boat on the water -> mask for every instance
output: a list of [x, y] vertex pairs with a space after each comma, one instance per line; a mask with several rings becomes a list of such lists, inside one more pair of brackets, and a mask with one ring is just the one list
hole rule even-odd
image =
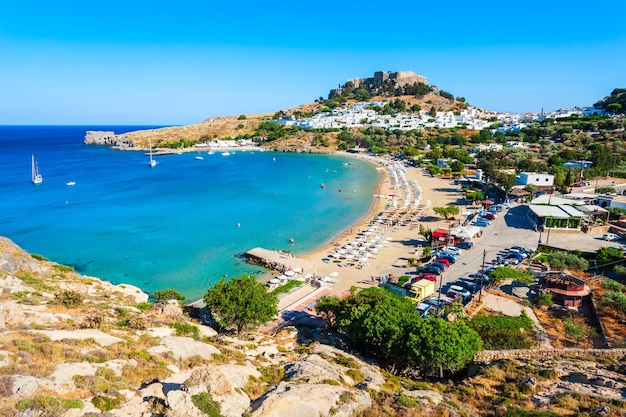
[[34, 155], [32, 155], [31, 166], [31, 170], [32, 180], [33, 184], [38, 184], [42, 183], [43, 179], [42, 175], [39, 173], [38, 166], [37, 162], [35, 160]]
[[76, 184], [76, 182], [72, 181], [70, 181], [65, 184], [68, 186], [72, 186]]
[[230, 154], [230, 152], [222, 152], [222, 156], [229, 156]]
[[156, 166], [157, 165], [157, 161], [153, 159], [152, 152], [151, 139], [149, 142], [149, 166], [152, 167]]
[[195, 159], [198, 160], [203, 160], [203, 157], [198, 155], [199, 156], [195, 156]]

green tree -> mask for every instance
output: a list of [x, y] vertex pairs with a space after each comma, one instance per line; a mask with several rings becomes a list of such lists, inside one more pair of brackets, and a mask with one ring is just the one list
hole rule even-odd
[[463, 162], [456, 160], [452, 162], [451, 161], [450, 168], [451, 168], [453, 172], [459, 172], [464, 170], [465, 169], [465, 165]]
[[258, 326], [274, 318], [278, 313], [277, 305], [278, 301], [277, 296], [267, 291], [265, 287], [254, 277], [244, 274], [243, 276], [234, 278], [228, 282], [223, 278], [210, 289], [203, 298], [213, 317], [220, 325], [227, 328], [233, 326], [237, 329], [237, 333], [241, 333], [241, 331]]
[[439, 318], [434, 318], [425, 321], [422, 325], [417, 327], [409, 334], [407, 348], [409, 361], [414, 364], [434, 370], [438, 369], [440, 378], [443, 378], [444, 369], [451, 371], [456, 371], [462, 368], [473, 359], [477, 352], [482, 349], [482, 341], [477, 332], [470, 328], [461, 321], [452, 323]]
[[451, 206], [441, 207], [434, 207], [433, 210], [435, 213], [440, 215], [444, 217], [447, 221], [450, 217], [454, 217], [456, 215], [460, 212], [458, 207], [454, 205], [449, 205]]
[[317, 307], [333, 318], [335, 328], [352, 336], [357, 345], [384, 360], [403, 364], [406, 360], [405, 346], [408, 329], [420, 324], [422, 320], [417, 313], [414, 304], [404, 297], [400, 297], [376, 287], [361, 290], [353, 290], [348, 297], [341, 299], [334, 297], [323, 297], [318, 300]]
[[497, 180], [500, 185], [507, 195], [511, 190], [515, 184], [515, 175], [507, 173], [502, 173], [498, 175]]
[[596, 257], [597, 265], [600, 267], [606, 264], [610, 264], [616, 261], [623, 259], [624, 257], [623, 251], [621, 249], [614, 247], [601, 247], [596, 253]]
[[172, 300], [183, 301], [187, 298], [176, 290], [172, 289], [168, 289], [164, 290], [156, 291], [154, 295], [155, 301], [162, 302]]

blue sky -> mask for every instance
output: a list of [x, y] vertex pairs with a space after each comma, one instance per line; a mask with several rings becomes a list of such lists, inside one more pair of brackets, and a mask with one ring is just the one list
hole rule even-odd
[[198, 122], [212, 116], [272, 112], [314, 100], [348, 79], [370, 76], [377, 70], [410, 70], [428, 77], [429, 82], [457, 96], [463, 96], [472, 105], [493, 110], [521, 112], [590, 105], [610, 93], [613, 88], [626, 86], [626, 2], [589, 3], [525, 1], [430, 2], [398, 1], [392, 3], [363, 1], [309, 2], [247, 2], [153, 1], [149, 2], [109, 0], [105, 2], [0, 0], [0, 124], [186, 124]]

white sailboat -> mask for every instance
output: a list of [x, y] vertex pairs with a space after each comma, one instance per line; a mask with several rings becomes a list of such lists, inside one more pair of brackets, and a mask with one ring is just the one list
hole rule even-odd
[[43, 176], [39, 173], [38, 169], [38, 165], [34, 158], [34, 155], [32, 155], [31, 167], [31, 171], [32, 179], [33, 184], [40, 184], [43, 180]]
[[153, 159], [152, 155], [152, 151], [151, 140], [149, 140], [149, 166], [152, 167], [156, 166], [157, 165], [157, 161]]

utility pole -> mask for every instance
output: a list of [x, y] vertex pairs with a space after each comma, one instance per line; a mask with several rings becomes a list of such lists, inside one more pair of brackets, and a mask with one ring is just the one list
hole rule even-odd
[[479, 300], [478, 298], [479, 303], [481, 302], [482, 294], [483, 282], [484, 284], [485, 267], [486, 249], [484, 249], [483, 252], [482, 268], [481, 273], [480, 287], [479, 294]]
[[439, 277], [440, 281], [438, 300], [437, 304], [438, 314], [440, 313], [442, 309], [441, 306], [441, 293], [443, 278], [443, 277], [442, 273]]

